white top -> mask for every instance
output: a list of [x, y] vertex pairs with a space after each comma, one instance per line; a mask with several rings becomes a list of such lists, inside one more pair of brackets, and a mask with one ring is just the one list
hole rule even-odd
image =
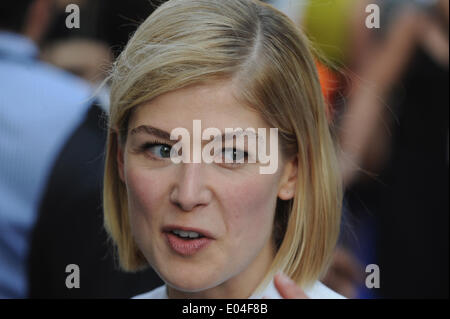
[[[312, 299], [344, 299], [346, 298], [337, 293], [326, 286], [319, 281], [316, 281], [314, 285], [310, 288], [304, 289], [305, 294]], [[278, 292], [276, 288], [272, 279], [270, 283], [267, 286], [262, 292], [251, 295], [248, 299], [260, 299], [264, 296], [269, 299], [283, 299]], [[132, 298], [134, 299], [168, 299], [166, 288], [166, 284], [159, 287], [146, 293], [140, 294]]]

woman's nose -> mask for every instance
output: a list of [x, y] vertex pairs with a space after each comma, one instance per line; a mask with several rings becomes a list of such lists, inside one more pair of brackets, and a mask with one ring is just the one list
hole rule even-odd
[[172, 189], [170, 195], [170, 201], [182, 210], [188, 212], [193, 210], [197, 207], [207, 206], [211, 199], [211, 192], [207, 185], [205, 175], [203, 170], [205, 169], [204, 164], [192, 163], [184, 163], [179, 165], [179, 174], [177, 180]]

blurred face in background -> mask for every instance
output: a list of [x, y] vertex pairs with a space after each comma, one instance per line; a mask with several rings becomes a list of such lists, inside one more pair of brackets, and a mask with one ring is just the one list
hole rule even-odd
[[[287, 196], [286, 179], [294, 166], [285, 164], [279, 159], [279, 166], [275, 174], [259, 174], [260, 163], [186, 163], [174, 164], [170, 158], [170, 149], [176, 141], [170, 141], [170, 132], [176, 128], [186, 128], [192, 136], [193, 120], [201, 120], [202, 129], [212, 127], [224, 132], [225, 128], [263, 128], [267, 125], [256, 112], [237, 102], [233, 95], [232, 82], [221, 81], [213, 84], [192, 86], [167, 93], [137, 108], [130, 117], [127, 140], [118, 155], [119, 173], [127, 188], [130, 224], [135, 241], [149, 263], [167, 284], [169, 297], [182, 297], [189, 293], [191, 297], [249, 297], [238, 295], [245, 292], [248, 296], [266, 273], [275, 254], [272, 235], [277, 196]], [[223, 150], [220, 156], [231, 157], [250, 150]]]

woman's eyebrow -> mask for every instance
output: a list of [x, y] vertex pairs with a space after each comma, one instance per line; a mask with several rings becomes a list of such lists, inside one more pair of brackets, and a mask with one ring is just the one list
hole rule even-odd
[[[247, 135], [250, 138], [254, 137], [254, 138], [258, 139], [258, 134], [250, 130], [239, 130], [234, 132], [226, 132], [228, 133], [221, 132], [221, 134], [217, 135], [206, 140], [202, 139], [202, 143], [205, 143], [213, 141], [217, 142], [218, 141], [222, 141], [224, 144], [226, 140], [239, 138], [243, 135]], [[165, 131], [155, 127], [148, 125], [142, 125], [135, 128], [130, 131], [130, 135], [134, 135], [136, 134], [143, 133], [151, 135], [167, 140], [171, 140], [170, 138], [171, 134]]]
[[221, 132], [221, 134], [216, 136], [212, 137], [208, 140], [206, 142], [214, 141], [216, 142], [220, 141], [224, 144], [226, 140], [233, 140], [241, 137], [242, 136], [246, 136], [249, 138], [254, 138], [258, 141], [259, 136], [257, 133], [251, 130], [237, 130], [239, 131], [231, 132], [226, 132], [228, 133]]
[[140, 126], [135, 128], [130, 131], [130, 135], [134, 135], [140, 133], [144, 133], [158, 137], [163, 139], [170, 140], [170, 133], [167, 132], [163, 130], [147, 125], [142, 125]]

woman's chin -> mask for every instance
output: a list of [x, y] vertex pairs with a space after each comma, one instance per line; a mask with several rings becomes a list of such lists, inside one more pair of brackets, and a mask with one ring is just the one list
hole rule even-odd
[[162, 280], [169, 286], [179, 291], [188, 292], [193, 292], [191, 293], [202, 291], [216, 286], [222, 282], [223, 272], [216, 267], [212, 267], [204, 263], [199, 263], [183, 262], [166, 259], [167, 260], [162, 260], [154, 265], [153, 270], [154, 268]]
[[203, 276], [194, 276], [180, 276], [168, 278], [164, 278], [164, 282], [169, 286], [174, 289], [181, 292], [188, 293], [196, 293], [210, 289], [217, 286], [217, 281], [213, 280], [209, 280]]
[[183, 280], [177, 281], [166, 282], [168, 285], [177, 290], [185, 292], [193, 293], [203, 291], [214, 286], [210, 283], [205, 282], [202, 280], [198, 280], [196, 281], [191, 279], [187, 282], [183, 277]]

